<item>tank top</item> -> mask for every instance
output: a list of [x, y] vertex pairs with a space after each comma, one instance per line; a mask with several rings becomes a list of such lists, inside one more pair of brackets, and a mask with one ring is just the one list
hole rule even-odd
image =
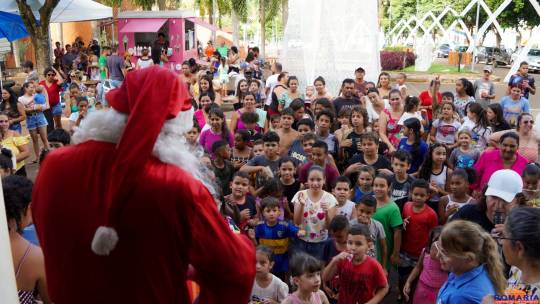
[[286, 87], [280, 84], [277, 84], [272, 91], [271, 99], [271, 103], [269, 107], [272, 113], [268, 113], [271, 115], [275, 114], [279, 114], [278, 109], [279, 101], [276, 93], [275, 92], [275, 88], [281, 87], [285, 89], [287, 89]]
[[[37, 303], [35, 298], [36, 290], [28, 291], [22, 290], [18, 290], [18, 293], [20, 304], [32, 304]], [[31, 249], [31, 245], [30, 242], [16, 268], [16, 276], [17, 278], [19, 274], [21, 269]]]
[[[319, 292], [318, 291], [314, 293], [312, 293], [309, 303], [314, 304], [321, 304], [322, 302]], [[287, 299], [290, 299], [293, 304], [302, 304], [302, 302], [298, 297], [296, 294], [292, 294], [288, 296]]]
[[428, 286], [436, 289], [440, 288], [444, 284], [448, 277], [447, 272], [443, 271], [441, 267], [440, 263], [438, 259], [432, 259], [429, 252], [423, 249], [424, 257], [422, 262], [423, 264], [423, 269], [420, 275], [419, 280], [423, 283]]
[[397, 119], [393, 118], [389, 110], [385, 108], [383, 111], [385, 112], [388, 117], [387, 126], [386, 133], [387, 131], [387, 136], [389, 140], [393, 145], [395, 147], [397, 147], [399, 143], [400, 139], [399, 135], [401, 130], [401, 126], [398, 123], [399, 118]]
[[518, 148], [518, 152], [530, 162], [536, 162], [538, 158], [538, 147], [530, 147], [524, 146], [526, 147], [520, 147]]
[[469, 197], [466, 202], [458, 202], [454, 200], [453, 200], [451, 195], [449, 195], [448, 198], [449, 201], [447, 205], [446, 206], [446, 211], [448, 211], [452, 205], [457, 205], [459, 209], [470, 202], [472, 199], [472, 197]]
[[[430, 184], [434, 182], [439, 188], [445, 188], [447, 177], [447, 166], [443, 164], [443, 167], [440, 173], [436, 174], [432, 171], [430, 177]], [[430, 201], [435, 202], [441, 201], [440, 200], [441, 196], [437, 193], [431, 197]]]

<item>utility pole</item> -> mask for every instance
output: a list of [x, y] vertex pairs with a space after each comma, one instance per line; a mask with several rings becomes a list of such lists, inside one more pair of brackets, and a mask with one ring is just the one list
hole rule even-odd
[[473, 38], [473, 50], [471, 62], [471, 71], [474, 72], [474, 69], [475, 59], [477, 55], [478, 34], [479, 27], [480, 9], [480, 1], [484, 1], [482, 0], [477, 0], [477, 4], [476, 21], [475, 32]]

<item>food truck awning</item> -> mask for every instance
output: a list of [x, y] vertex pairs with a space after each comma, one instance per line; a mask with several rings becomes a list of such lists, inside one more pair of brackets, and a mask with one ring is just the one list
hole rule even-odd
[[138, 19], [136, 20], [129, 20], [123, 27], [118, 31], [122, 33], [145, 32], [158, 32], [162, 26], [168, 19]]

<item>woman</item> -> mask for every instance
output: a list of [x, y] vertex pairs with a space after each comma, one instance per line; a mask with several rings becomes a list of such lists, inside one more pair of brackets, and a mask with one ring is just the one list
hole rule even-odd
[[390, 154], [396, 150], [396, 146], [399, 144], [401, 127], [398, 123], [404, 111], [403, 107], [402, 102], [401, 92], [396, 89], [390, 91], [389, 95], [390, 99], [390, 109], [384, 109], [380, 116], [379, 123], [379, 135], [382, 141], [388, 145]]
[[73, 70], [68, 73], [68, 78], [64, 83], [64, 89], [68, 89], [73, 83], [78, 85], [79, 88], [81, 92], [86, 92], [86, 87], [82, 82], [82, 77], [80, 72], [76, 70]]
[[60, 72], [53, 67], [47, 67], [44, 72], [45, 79], [38, 83], [43, 86], [47, 92], [49, 103], [50, 109], [45, 110], [44, 113], [47, 119], [48, 124], [52, 126], [54, 120], [54, 128], [62, 128], [62, 123], [61, 119], [62, 113], [62, 106], [60, 102], [60, 94], [62, 90], [61, 84], [65, 81], [62, 77]]
[[421, 101], [420, 105], [419, 110], [426, 110], [429, 122], [433, 121], [433, 109], [437, 109], [438, 105], [442, 102], [442, 95], [439, 90], [440, 90], [440, 81], [438, 76], [433, 80], [431, 80], [430, 85], [428, 90], [422, 91], [418, 97]]
[[[45, 105], [34, 105], [34, 99], [35, 91], [33, 83], [25, 83], [23, 86], [23, 95], [19, 97], [18, 101], [24, 105], [27, 117], [26, 127], [30, 133], [34, 150], [35, 159], [32, 163], [37, 163], [40, 154], [38, 136], [42, 139], [43, 147], [48, 147], [49, 145], [47, 137], [47, 122], [43, 112], [45, 109], [49, 108], [48, 100], [46, 100]], [[6, 114], [0, 115], [3, 121], [3, 116], [8, 117]], [[6, 129], [7, 130], [9, 126], [8, 120]], [[17, 155], [16, 151], [11, 151], [16, 155]], [[1, 139], [4, 140], [5, 136]], [[17, 165], [17, 170], [19, 169]]]
[[497, 239], [502, 248], [506, 262], [511, 265], [506, 294], [510, 294], [516, 291], [520, 291], [533, 298], [540, 299], [540, 209], [536, 208], [516, 208], [511, 211], [506, 220], [503, 231]]
[[392, 90], [390, 82], [390, 74], [386, 72], [381, 72], [378, 78], [377, 87], [378, 88], [379, 94], [383, 100], [388, 99], [389, 99], [390, 93]]
[[[259, 120], [256, 125], [255, 129], [258, 133], [262, 133], [262, 131], [268, 129], [268, 123], [266, 119], [266, 113], [263, 109], [256, 108], [256, 103], [255, 96], [251, 93], [247, 93], [244, 97], [243, 106], [242, 108], [234, 112], [231, 117], [230, 128], [232, 134], [235, 134], [237, 130], [246, 129], [246, 127], [240, 119], [243, 113], [249, 112], [250, 113], [257, 113], [259, 117]], [[261, 125], [261, 115], [264, 120]]]
[[279, 106], [280, 104], [284, 104], [284, 96], [285, 98], [288, 91], [287, 82], [288, 84], [288, 74], [285, 72], [283, 72], [278, 75], [278, 83], [273, 89], [271, 97], [271, 103], [268, 109], [268, 113], [270, 117], [276, 115], [280, 113]]
[[214, 102], [218, 105], [222, 105], [220, 94], [216, 94], [215, 89], [214, 91], [212, 79], [211, 77], [207, 75], [203, 75], [199, 81], [199, 100], [201, 95], [205, 94], [209, 95]]
[[461, 78], [456, 81], [455, 92], [454, 103], [459, 114], [462, 118], [466, 116], [467, 113], [465, 111], [466, 105], [472, 102], [475, 102], [474, 93], [474, 88], [472, 83], [465, 78]]
[[363, 96], [362, 100], [366, 109], [368, 113], [369, 121], [371, 123], [379, 119], [381, 114], [385, 108], [389, 108], [389, 103], [388, 105], [381, 99], [379, 95], [379, 91], [375, 88], [371, 88], [367, 90], [367, 95]]
[[243, 107], [243, 101], [244, 97], [249, 91], [249, 84], [247, 80], [246, 79], [242, 79], [238, 81], [236, 90], [236, 94], [234, 98], [233, 99], [233, 106], [235, 110], [237, 110]]
[[503, 110], [500, 104], [498, 103], [492, 103], [487, 106], [486, 110], [486, 114], [489, 124], [491, 127], [493, 132], [496, 132], [503, 131], [511, 129], [510, 125], [507, 123], [503, 116]]
[[130, 52], [126, 52], [124, 55], [124, 69], [126, 73], [131, 71], [134, 70], [135, 66], [134, 68], [132, 61], [131, 63], [131, 57], [132, 57]]
[[[333, 98], [327, 91], [325, 86], [326, 84], [325, 80], [321, 75], [314, 80], [315, 94], [313, 97], [314, 100], [321, 98], [333, 99]], [[314, 107], [314, 103], [310, 106]]]
[[478, 194], [483, 188], [486, 185], [492, 174], [498, 170], [505, 169], [510, 169], [521, 175], [528, 162], [526, 158], [525, 158], [517, 152], [520, 140], [519, 135], [514, 132], [507, 132], [500, 137], [498, 148], [491, 150], [487, 150], [482, 153], [474, 166], [477, 176], [476, 183], [472, 186], [477, 195], [474, 197], [478, 198]]
[[199, 101], [199, 108], [198, 110], [194, 112], [194, 117], [197, 121], [198, 124], [201, 131], [202, 132], [205, 128], [211, 106], [214, 104], [212, 97], [208, 93], [204, 93], [200, 96]]
[[490, 138], [492, 145], [496, 145], [499, 141], [502, 135], [510, 131], [516, 132], [519, 136], [519, 146], [518, 150], [519, 154], [526, 158], [530, 162], [536, 162], [538, 158], [538, 154], [539, 152], [538, 147], [540, 142], [537, 138], [537, 132], [533, 127], [534, 121], [532, 115], [529, 113], [524, 113], [519, 115], [517, 119], [517, 128], [514, 130], [510, 130], [502, 131], [492, 134]]
[[26, 115], [24, 107], [21, 103], [18, 103], [17, 98], [14, 92], [9, 88], [3, 88], [2, 91], [2, 98], [0, 104], [0, 112], [8, 113], [9, 121], [9, 129], [17, 132], [22, 135], [22, 129], [21, 122], [26, 119]]
[[16, 163], [15, 171], [16, 169], [16, 174], [26, 176], [26, 173], [24, 160], [30, 156], [30, 151], [28, 146], [29, 142], [27, 136], [22, 136], [18, 133], [9, 129], [9, 119], [6, 114], [0, 113], [0, 143], [4, 149], [5, 148], [10, 149], [15, 157]]
[[31, 216], [30, 207], [32, 187], [32, 182], [24, 177], [18, 176], [7, 176], [2, 181], [2, 185], [8, 223], [8, 229], [16, 281], [20, 304], [32, 304], [39, 300], [45, 303], [51, 303], [48, 294], [46, 281], [44, 259], [42, 250], [38, 247], [25, 240], [21, 234], [24, 227], [31, 223]]
[[280, 113], [283, 109], [284, 109], [289, 107], [291, 103], [294, 99], [304, 99], [304, 95], [298, 90], [299, 85], [298, 78], [295, 76], [289, 76], [288, 80], [286, 85], [288, 88], [287, 92], [285, 92], [280, 100], [278, 108]]
[[228, 73], [234, 72], [239, 73], [240, 73], [240, 67], [239, 62], [240, 64], [240, 59], [238, 49], [236, 46], [232, 46], [229, 51], [227, 57], [228, 67]]
[[137, 70], [142, 69], [149, 67], [153, 65], [153, 61], [151, 57], [149, 55], [149, 50], [146, 48], [145, 47], [142, 51], [142, 56], [137, 60], [136, 67]]

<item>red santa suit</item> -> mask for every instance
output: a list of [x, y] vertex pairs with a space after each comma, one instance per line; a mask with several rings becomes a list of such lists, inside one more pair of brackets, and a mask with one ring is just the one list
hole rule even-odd
[[[33, 218], [44, 254], [49, 294], [55, 304], [71, 303], [189, 303], [186, 275], [189, 263], [195, 267], [201, 290], [199, 303], [247, 303], [250, 294], [255, 272], [255, 256], [253, 246], [240, 236], [232, 233], [226, 222], [218, 212], [215, 202], [207, 189], [188, 172], [174, 165], [164, 163], [152, 155], [153, 148], [164, 122], [192, 107], [186, 88], [177, 76], [163, 68], [153, 67], [128, 74], [121, 88], [110, 92], [107, 97], [112, 107], [117, 111], [128, 114], [128, 121], [118, 144], [90, 140], [77, 145], [57, 150], [47, 156], [36, 180], [32, 202]], [[113, 232], [111, 244], [106, 250], [96, 245], [96, 231], [100, 225]]]

